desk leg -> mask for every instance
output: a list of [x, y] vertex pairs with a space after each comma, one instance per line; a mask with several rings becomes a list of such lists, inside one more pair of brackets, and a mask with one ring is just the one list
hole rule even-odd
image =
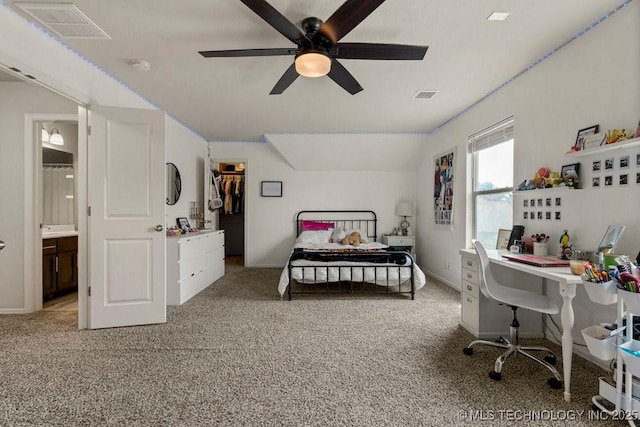
[[561, 323], [563, 328], [562, 341], [563, 370], [564, 378], [564, 384], [565, 388], [564, 397], [566, 401], [571, 401], [570, 384], [573, 349], [573, 337], [574, 313], [572, 305], [572, 301], [576, 293], [576, 284], [564, 284], [560, 283], [560, 294], [563, 299], [563, 304], [561, 310]]

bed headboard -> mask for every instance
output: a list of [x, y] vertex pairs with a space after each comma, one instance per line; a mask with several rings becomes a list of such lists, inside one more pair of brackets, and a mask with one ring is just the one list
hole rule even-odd
[[337, 210], [339, 211], [315, 211], [307, 210], [298, 212], [296, 219], [296, 236], [300, 234], [302, 222], [304, 220], [310, 220], [322, 222], [330, 222], [334, 223], [336, 227], [343, 227], [347, 229], [358, 229], [366, 232], [368, 240], [377, 241], [377, 217], [375, 212], [369, 210], [361, 211]]

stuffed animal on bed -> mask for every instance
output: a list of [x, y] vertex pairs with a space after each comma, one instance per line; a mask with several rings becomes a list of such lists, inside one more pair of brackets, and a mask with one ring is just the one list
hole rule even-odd
[[359, 246], [361, 242], [362, 243], [363, 243], [367, 242], [365, 240], [361, 238], [361, 236], [359, 232], [352, 232], [340, 241], [340, 244], [346, 245]]

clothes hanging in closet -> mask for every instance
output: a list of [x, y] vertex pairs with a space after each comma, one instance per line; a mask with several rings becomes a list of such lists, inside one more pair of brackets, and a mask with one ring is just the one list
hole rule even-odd
[[223, 212], [226, 214], [237, 214], [243, 212], [244, 188], [244, 176], [236, 175], [229, 175], [223, 174], [222, 184], [224, 200], [224, 208]]

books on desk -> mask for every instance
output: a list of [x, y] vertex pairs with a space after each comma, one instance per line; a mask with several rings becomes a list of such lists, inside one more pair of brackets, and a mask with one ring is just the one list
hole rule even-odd
[[570, 265], [569, 260], [564, 260], [553, 258], [548, 257], [525, 254], [510, 254], [503, 254], [502, 257], [509, 260], [539, 267], [564, 267]]

